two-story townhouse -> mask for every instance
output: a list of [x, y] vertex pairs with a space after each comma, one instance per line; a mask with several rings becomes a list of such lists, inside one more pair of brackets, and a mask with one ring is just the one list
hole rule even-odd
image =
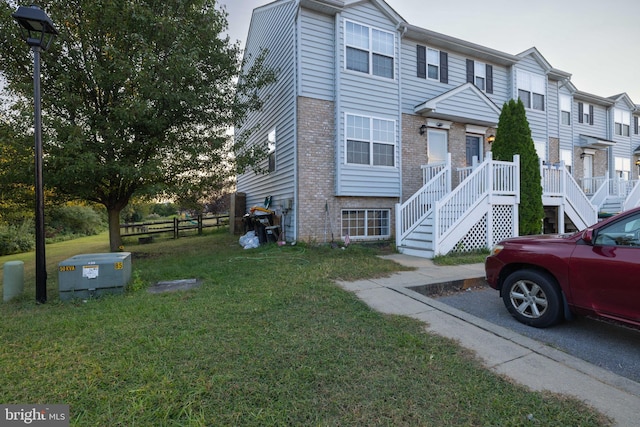
[[571, 141], [574, 148], [573, 176], [580, 182], [584, 192], [591, 195], [597, 189], [599, 182], [598, 177], [603, 177], [608, 174], [609, 166], [610, 148], [615, 144], [611, 139], [610, 128], [608, 119], [613, 103], [610, 99], [575, 90], [573, 94], [573, 113], [571, 117], [572, 123], [568, 126], [573, 132]]
[[247, 194], [247, 206], [260, 205], [265, 196], [272, 195], [272, 208], [286, 212], [283, 227], [289, 239], [326, 240], [343, 235], [342, 228], [351, 229], [353, 237], [369, 238], [390, 237], [392, 232], [392, 209], [401, 196], [401, 159], [400, 74], [399, 70], [400, 44], [398, 25], [402, 20], [386, 3], [379, 1], [363, 2], [354, 7], [346, 7], [342, 1], [280, 0], [257, 9], [253, 13], [245, 52], [254, 53], [263, 48], [270, 52], [266, 65], [278, 70], [278, 82], [269, 89], [271, 95], [263, 113], [252, 116], [238, 133], [257, 124], [262, 128], [251, 137], [257, 143], [267, 141], [274, 155], [267, 175], [247, 173], [237, 178], [237, 190]]
[[613, 178], [619, 178], [628, 182], [632, 177], [632, 167], [631, 162], [633, 155], [632, 137], [633, 133], [633, 113], [635, 110], [635, 105], [626, 93], [610, 97], [614, 103], [610, 112], [609, 122], [614, 124], [610, 129], [610, 137], [615, 143], [612, 147], [612, 154], [609, 166], [609, 170], [614, 172]]
[[631, 139], [632, 148], [633, 153], [632, 162], [635, 167], [633, 169], [633, 175], [636, 179], [640, 179], [640, 105], [636, 104], [634, 112], [632, 119], [632, 125], [633, 129]]
[[[395, 205], [408, 199], [425, 183], [424, 166], [443, 163], [449, 155], [454, 170], [467, 168], [487, 157], [503, 103], [514, 97], [524, 101], [537, 152], [548, 163], [562, 162], [587, 186], [591, 177], [609, 175], [625, 152], [631, 158], [636, 126], [628, 131], [632, 136], [614, 138], [616, 118], [620, 118], [621, 132], [625, 132], [624, 122], [635, 126], [639, 112], [627, 97], [603, 98], [578, 91], [570, 81], [571, 74], [553, 68], [535, 47], [515, 56], [408, 24], [383, 0], [353, 1], [323, 0], [279, 0], [254, 10], [246, 46], [246, 59], [267, 48], [267, 65], [279, 71], [278, 82], [261, 95], [270, 96], [263, 111], [250, 116], [244, 126], [235, 130], [238, 136], [257, 125], [260, 129], [250, 135], [249, 142], [266, 144], [271, 152], [264, 165], [268, 174], [245, 173], [237, 178], [237, 190], [246, 194], [247, 206], [260, 205], [266, 196], [272, 196], [272, 207], [282, 213], [287, 238], [323, 241], [347, 236], [363, 239], [391, 237], [396, 223]], [[454, 187], [465, 176], [453, 174]], [[627, 162], [622, 161], [620, 171], [628, 171]]]

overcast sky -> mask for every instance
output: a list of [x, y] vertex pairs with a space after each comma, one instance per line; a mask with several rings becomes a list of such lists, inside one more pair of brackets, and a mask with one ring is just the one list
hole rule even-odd
[[[410, 24], [425, 28], [511, 54], [517, 54], [535, 46], [553, 67], [572, 74], [571, 81], [579, 90], [606, 97], [626, 92], [636, 104], [640, 104], [640, 0], [440, 0], [387, 0], [388, 4]], [[252, 9], [273, 2], [270, 0], [218, 0], [229, 11], [229, 33], [232, 40], [246, 41]]]

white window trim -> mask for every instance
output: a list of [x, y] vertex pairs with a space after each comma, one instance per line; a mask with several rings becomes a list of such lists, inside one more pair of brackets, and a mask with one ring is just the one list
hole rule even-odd
[[486, 64], [482, 62], [474, 61], [474, 83], [477, 87], [477, 78], [479, 77], [483, 79], [484, 83], [483, 88], [481, 88], [481, 91], [486, 92], [487, 81], [486, 74]]
[[[388, 80], [396, 80], [399, 73], [396, 56], [397, 46], [396, 34], [390, 31], [384, 30], [380, 28], [358, 22], [357, 21], [345, 18], [343, 22], [344, 40], [343, 47], [344, 61], [344, 69], [346, 72], [355, 73], [359, 75], [364, 74], [376, 78]], [[369, 44], [367, 51], [369, 56], [369, 66], [368, 73], [364, 73], [356, 70], [351, 70], [347, 68], [347, 48], [351, 47], [362, 50], [362, 47], [348, 45], [347, 40], [347, 23], [351, 23], [357, 25], [368, 28], [369, 32], [368, 40]], [[377, 53], [383, 56], [389, 56], [379, 52], [374, 52], [373, 47], [373, 42], [372, 31], [374, 30], [389, 34], [393, 37], [393, 56], [391, 57], [393, 61], [393, 78], [373, 74], [373, 54]], [[427, 74], [428, 72], [428, 63], [427, 65]]]
[[[440, 50], [435, 49], [427, 47], [426, 50], [426, 76], [428, 80], [436, 81], [440, 81], [441, 68], [440, 59]], [[429, 66], [430, 64], [436, 66], [437, 68], [437, 77], [433, 78], [429, 76]], [[436, 54], [436, 59], [437, 63], [435, 62], [430, 62], [429, 59], [429, 51], [435, 52]]]
[[631, 161], [629, 158], [621, 157], [615, 157], [614, 160], [616, 175], [616, 177], [622, 178], [624, 180], [628, 180], [631, 176]]
[[[344, 116], [344, 155], [343, 164], [352, 167], [370, 167], [392, 169], [398, 169], [398, 161], [397, 126], [397, 121], [395, 120], [381, 117], [369, 116], [361, 114], [350, 113], [346, 112]], [[369, 164], [351, 163], [348, 162], [348, 141], [349, 139], [347, 129], [347, 120], [348, 116], [354, 116], [369, 119], [370, 126], [369, 127], [369, 137], [368, 141], [369, 145]], [[378, 165], [373, 165], [373, 144], [375, 143], [385, 144], [393, 146], [394, 166]], [[394, 141], [391, 143], [384, 141], [375, 141], [373, 138], [373, 120], [379, 120], [393, 123], [393, 129]]]
[[[559, 103], [560, 109], [560, 124], [567, 126], [571, 126], [572, 120], [571, 121], [572, 113], [572, 103], [571, 96], [567, 95], [560, 95]], [[569, 123], [565, 124], [562, 122], [562, 118], [563, 113], [568, 113], [569, 117]]]
[[[527, 109], [538, 111], [547, 111], [546, 104], [547, 100], [545, 76], [518, 69], [516, 73], [517, 83], [517, 91], [525, 91], [530, 93], [529, 101], [530, 105], [525, 105], [526, 110]], [[535, 109], [533, 107], [533, 95], [536, 94], [543, 96], [544, 101], [543, 110]]]
[[[364, 212], [365, 216], [364, 221], [364, 229], [365, 235], [354, 235], [349, 234], [349, 238], [353, 240], [357, 240], [361, 241], [368, 240], [379, 240], [388, 239], [391, 235], [391, 210], [386, 208], [345, 208], [341, 209], [340, 218], [340, 226], [341, 224], [340, 233], [345, 228], [343, 222], [343, 218], [344, 212], [349, 211]], [[370, 235], [372, 236], [366, 234], [368, 230], [367, 224], [369, 223], [368, 217], [368, 213], [373, 211], [381, 211], [387, 212], [387, 218], [388, 222], [387, 227], [387, 234], [375, 235]], [[342, 239], [346, 238], [343, 234]]]
[[[619, 136], [623, 136], [627, 137], [630, 136], [631, 122], [631, 115], [630, 111], [614, 108], [614, 133]], [[617, 124], [620, 124], [620, 133], [617, 132]], [[627, 131], [625, 135], [625, 125]]]
[[[592, 104], [584, 103], [583, 104], [583, 109], [582, 120], [582, 124], [585, 124], [590, 125], [591, 121], [590, 113], [589, 113], [592, 108]], [[595, 114], [595, 107], [593, 107], [594, 111], [594, 116]]]

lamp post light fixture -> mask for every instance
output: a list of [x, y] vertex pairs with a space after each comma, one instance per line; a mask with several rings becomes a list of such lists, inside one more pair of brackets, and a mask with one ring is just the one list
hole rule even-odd
[[35, 160], [35, 206], [36, 258], [36, 303], [45, 303], [47, 299], [46, 280], [47, 280], [45, 250], [44, 219], [44, 196], [42, 166], [43, 156], [42, 143], [40, 77], [40, 52], [48, 49], [52, 41], [58, 33], [52, 21], [43, 10], [34, 5], [29, 7], [20, 6], [12, 16], [20, 26], [22, 37], [31, 48], [34, 54], [34, 108]]

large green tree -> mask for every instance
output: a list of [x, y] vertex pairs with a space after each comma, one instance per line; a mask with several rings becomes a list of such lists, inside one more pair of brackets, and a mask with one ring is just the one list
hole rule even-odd
[[18, 123], [0, 110], [0, 222], [15, 224], [21, 223], [27, 218], [32, 218], [34, 213], [34, 193], [33, 140], [25, 137], [24, 132], [19, 130]]
[[[104, 205], [108, 211], [111, 250], [117, 250], [121, 243], [119, 227], [120, 213], [133, 196], [180, 194], [219, 188], [236, 171], [262, 160], [265, 153], [261, 149], [243, 150], [244, 141], [233, 141], [226, 130], [242, 122], [247, 113], [262, 107], [261, 90], [275, 79], [274, 73], [264, 67], [264, 54], [250, 59], [252, 67], [242, 76], [240, 44], [231, 42], [224, 34], [227, 28], [227, 14], [212, 0], [49, 0], [40, 4], [57, 26], [60, 35], [42, 57], [43, 122], [45, 161], [45, 185], [65, 194]], [[16, 8], [12, 1], [4, 0], [0, 17], [0, 55], [3, 59], [2, 67], [12, 90], [24, 98], [32, 97], [32, 57], [10, 15]]]
[[492, 145], [492, 152], [495, 160], [511, 160], [516, 153], [520, 156], [520, 194], [519, 217], [519, 235], [539, 234], [542, 229], [542, 221], [544, 217], [544, 210], [542, 202], [542, 190], [539, 160], [531, 134], [524, 105], [520, 99], [516, 100], [512, 99], [503, 106], [494, 143]]

